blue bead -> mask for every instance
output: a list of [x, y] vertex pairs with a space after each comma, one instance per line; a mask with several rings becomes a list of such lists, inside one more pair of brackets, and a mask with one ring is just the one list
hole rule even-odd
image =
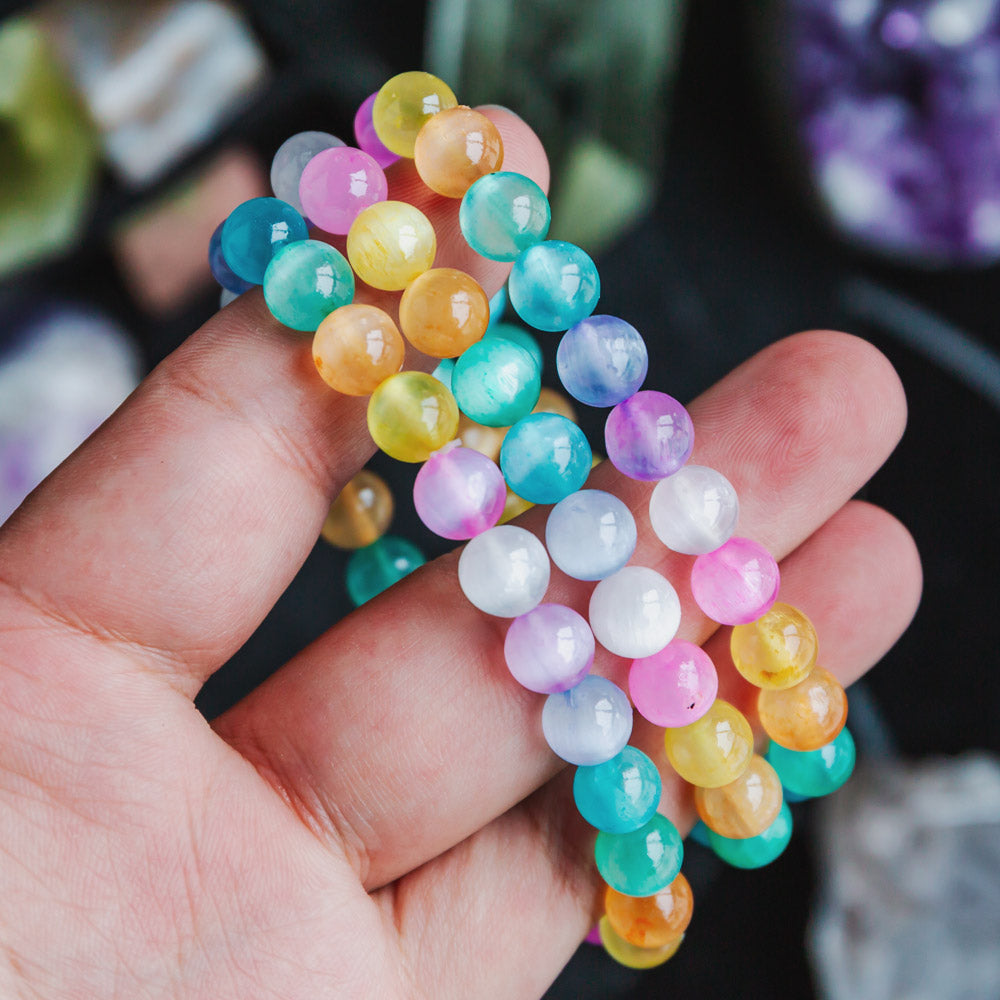
[[582, 430], [571, 421], [561, 415], [541, 412], [530, 414], [517, 422], [508, 432], [501, 447], [500, 466], [508, 485], [519, 496], [532, 503], [556, 503], [582, 487], [588, 477], [592, 464], [592, 451]]
[[691, 840], [705, 847], [711, 847], [708, 835], [709, 829], [702, 820], [698, 820], [689, 831], [688, 836]]
[[530, 412], [538, 400], [541, 386], [540, 370], [528, 351], [512, 341], [497, 337], [483, 338], [469, 347], [456, 361], [452, 376], [451, 388], [460, 409], [471, 419], [486, 426], [503, 427], [511, 425]]
[[234, 210], [223, 224], [221, 239], [222, 252], [229, 266], [239, 277], [254, 284], [262, 284], [267, 266], [275, 253], [285, 245], [308, 237], [307, 225], [301, 215], [291, 206], [277, 198], [259, 197], [243, 203]]
[[656, 811], [660, 799], [662, 783], [656, 767], [646, 754], [632, 746], [627, 746], [610, 760], [598, 765], [578, 767], [574, 779], [573, 790], [577, 808], [586, 821], [600, 830], [610, 833], [627, 833], [645, 825]]
[[633, 395], [641, 386], [648, 371], [648, 355], [645, 343], [637, 330], [625, 321], [613, 316], [599, 315], [584, 319], [568, 330], [561, 339], [557, 352], [557, 370], [563, 385], [573, 397], [590, 406], [601, 407], [613, 406]]
[[525, 323], [543, 331], [565, 330], [591, 314], [600, 296], [600, 280], [595, 263], [581, 248], [563, 241], [554, 240], [534, 245], [518, 257], [508, 280], [508, 292], [511, 305]]
[[855, 743], [846, 726], [831, 743], [812, 751], [795, 751], [787, 749], [772, 741], [765, 757], [775, 769], [784, 787], [795, 794], [806, 797], [815, 797], [829, 794], [836, 790], [847, 781], [854, 769], [856, 757]]
[[741, 839], [729, 838], [721, 836], [709, 828], [707, 833], [710, 847], [722, 860], [735, 867], [746, 869], [759, 868], [771, 863], [784, 851], [790, 840], [792, 832], [792, 816], [787, 804], [783, 803], [779, 814], [767, 829], [757, 836]]
[[450, 390], [455, 363], [453, 359], [444, 358], [440, 361], [432, 373], [433, 376]]
[[545, 539], [551, 560], [568, 576], [587, 581], [601, 580], [622, 568], [633, 554], [638, 539], [635, 519], [626, 505], [614, 495], [603, 491], [584, 489], [576, 492], [559, 501], [551, 511], [546, 523]]
[[605, 678], [595, 675], [589, 675], [573, 688], [549, 695], [544, 704], [542, 714], [542, 727], [545, 738], [553, 752], [570, 763], [581, 765], [596, 765], [614, 758], [626, 745], [631, 733], [633, 716], [630, 702], [624, 691]]
[[314, 332], [323, 320], [336, 309], [351, 302], [355, 291], [354, 274], [346, 258], [332, 246], [317, 240], [302, 240], [282, 246], [269, 263], [264, 275], [263, 290], [265, 301], [272, 314], [282, 323], [296, 330]]
[[683, 843], [675, 826], [663, 815], [655, 813], [646, 825], [632, 832], [622, 834], [598, 833], [595, 845], [595, 860], [600, 874], [608, 884], [621, 893], [632, 896], [651, 896], [666, 888], [679, 873], [683, 859]]
[[495, 337], [511, 341], [519, 345], [529, 352], [536, 363], [541, 373], [544, 365], [544, 359], [542, 351], [535, 337], [530, 333], [522, 328], [509, 323], [499, 322], [488, 327], [483, 339]]
[[345, 574], [346, 585], [350, 598], [356, 606], [360, 606], [425, 563], [425, 558], [418, 548], [406, 539], [390, 535], [384, 535], [375, 542], [352, 553], [347, 563]]
[[459, 224], [466, 241], [478, 254], [489, 259], [508, 262], [516, 260], [520, 253], [545, 238], [552, 217], [547, 197], [536, 183], [526, 176], [508, 171], [499, 171], [480, 178], [468, 189], [461, 202], [459, 212]]
[[489, 301], [489, 327], [491, 327], [500, 321], [507, 305], [507, 297], [506, 286], [502, 286], [497, 292]]
[[221, 234], [224, 223], [220, 223], [216, 228], [210, 240], [208, 256], [210, 268], [215, 279], [222, 287], [238, 295], [254, 287], [253, 283], [244, 280], [234, 273], [227, 263], [222, 252], [222, 245]]

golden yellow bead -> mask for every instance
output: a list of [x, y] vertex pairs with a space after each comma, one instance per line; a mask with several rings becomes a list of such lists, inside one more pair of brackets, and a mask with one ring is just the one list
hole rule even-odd
[[539, 398], [531, 413], [545, 412], [556, 413], [576, 423], [577, 419], [576, 411], [568, 398], [564, 395], [553, 389], [543, 386], [540, 391]]
[[665, 963], [678, 951], [683, 940], [684, 934], [663, 946], [654, 948], [640, 948], [620, 936], [605, 915], [599, 922], [599, 932], [602, 943], [609, 955], [619, 963], [629, 968], [642, 970], [656, 967]]
[[456, 357], [482, 338], [489, 321], [489, 299], [482, 287], [468, 273], [452, 268], [432, 268], [415, 278], [405, 290], [399, 304], [400, 327], [407, 340], [420, 351], [434, 358]]
[[370, 206], [359, 213], [348, 232], [346, 248], [348, 259], [358, 277], [372, 287], [383, 290], [402, 290], [412, 281], [432, 266], [436, 252], [436, 237], [431, 223], [420, 210], [409, 204], [397, 201], [383, 201]]
[[704, 716], [686, 726], [666, 729], [664, 738], [666, 752], [672, 766], [683, 779], [698, 787], [711, 788], [722, 786], [734, 781], [746, 768], [753, 754], [753, 734], [748, 721], [733, 705], [717, 698]]
[[676, 941], [686, 930], [691, 920], [693, 909], [693, 893], [686, 877], [679, 873], [671, 884], [653, 896], [645, 897], [633, 897], [625, 895], [608, 885], [605, 894], [605, 915], [613, 928], [622, 939], [640, 948], [658, 948]]
[[808, 617], [798, 609], [784, 603], [776, 603], [766, 614], [751, 623], [734, 627], [731, 636], [731, 655], [736, 668], [750, 683], [762, 688], [783, 689], [797, 684], [809, 674], [816, 662], [818, 643], [816, 631]]
[[526, 500], [515, 493], [508, 487], [505, 505], [499, 521], [500, 524], [504, 524], [523, 513], [535, 505], [531, 502]]
[[741, 839], [756, 836], [770, 826], [780, 811], [783, 799], [781, 782], [773, 767], [759, 755], [754, 754], [744, 772], [729, 784], [713, 788], [695, 788], [694, 796], [696, 809], [703, 822], [714, 831], [724, 837]]
[[486, 174], [499, 170], [503, 161], [503, 145], [501, 135], [492, 121], [480, 113], [466, 106], [459, 106], [442, 111], [428, 119], [418, 134], [414, 146], [414, 160], [417, 171], [427, 187], [439, 194], [452, 198], [461, 198], [473, 183]]
[[367, 415], [368, 429], [376, 445], [391, 457], [407, 462], [423, 462], [435, 451], [454, 439], [458, 425], [458, 407], [450, 391], [432, 375], [415, 371], [404, 371], [390, 377], [381, 383], [370, 398]]
[[336, 390], [348, 395], [368, 395], [387, 377], [399, 371], [403, 362], [405, 350], [403, 339], [391, 317], [381, 309], [371, 305], [356, 303], [343, 306], [328, 315], [319, 325], [313, 339], [313, 359], [319, 373], [326, 383]]
[[787, 749], [799, 751], [815, 750], [831, 742], [841, 731], [846, 721], [848, 712], [848, 700], [842, 685], [826, 669], [816, 666], [805, 679], [792, 687], [781, 690], [760, 690], [758, 697], [758, 712], [762, 726], [770, 738]]
[[331, 544], [342, 549], [356, 549], [370, 545], [386, 532], [393, 516], [394, 502], [390, 488], [381, 477], [367, 469], [363, 469], [348, 482], [333, 503], [322, 528], [322, 537]]
[[456, 107], [458, 102], [451, 88], [436, 76], [422, 71], [410, 71], [396, 75], [386, 82], [379, 91], [372, 107], [372, 123], [381, 142], [390, 150], [400, 156], [413, 158], [416, 138], [422, 127], [434, 115], [441, 111]]
[[472, 420], [464, 414], [460, 414], [458, 436], [463, 447], [467, 447], [479, 452], [498, 463], [501, 446], [508, 429], [508, 427], [488, 427]]

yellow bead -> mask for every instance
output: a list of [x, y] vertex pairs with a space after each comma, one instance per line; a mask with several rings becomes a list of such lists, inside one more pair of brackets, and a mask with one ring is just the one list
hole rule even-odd
[[599, 920], [599, 932], [603, 946], [611, 957], [624, 966], [640, 970], [653, 968], [666, 962], [677, 952], [683, 940], [684, 934], [663, 946], [655, 948], [641, 948], [627, 941], [618, 934], [606, 916]]
[[460, 106], [442, 111], [428, 119], [417, 136], [414, 147], [414, 160], [417, 171], [427, 187], [439, 194], [452, 198], [461, 198], [475, 181], [486, 174], [499, 170], [503, 160], [503, 145], [500, 133], [490, 119], [468, 107]]
[[621, 938], [639, 948], [658, 948], [676, 941], [684, 934], [691, 920], [693, 909], [693, 892], [684, 874], [678, 874], [672, 883], [655, 895], [647, 897], [633, 897], [624, 895], [608, 885], [605, 894], [605, 915], [612, 927]]
[[488, 427], [472, 420], [464, 414], [460, 414], [458, 433], [462, 446], [477, 451], [498, 463], [501, 446], [508, 429], [507, 427]]
[[766, 614], [751, 623], [734, 627], [731, 636], [731, 655], [736, 668], [750, 683], [762, 688], [783, 689], [797, 684], [809, 674], [816, 662], [818, 643], [816, 632], [811, 622], [801, 611], [787, 604], [776, 603]]
[[390, 150], [400, 156], [410, 158], [414, 156], [415, 141], [420, 130], [431, 117], [441, 111], [458, 106], [457, 99], [449, 86], [437, 77], [423, 71], [409, 71], [397, 75], [388, 80], [379, 91], [372, 107], [372, 122], [379, 139]]
[[367, 416], [368, 429], [376, 445], [385, 453], [398, 460], [408, 462], [423, 462], [435, 451], [454, 439], [458, 425], [458, 407], [450, 391], [432, 375], [415, 371], [403, 371], [384, 380], [373, 393], [369, 401]]
[[848, 712], [848, 700], [842, 685], [826, 670], [817, 665], [805, 679], [792, 687], [782, 690], [761, 690], [758, 696], [758, 712], [762, 726], [770, 738], [787, 749], [799, 751], [812, 751], [828, 744], [840, 733], [846, 721]]
[[574, 408], [567, 397], [552, 388], [542, 386], [539, 398], [531, 413], [544, 412], [557, 413], [577, 424], [577, 416]]
[[735, 780], [745, 770], [753, 754], [753, 734], [748, 721], [734, 706], [717, 698], [706, 714], [688, 726], [665, 729], [665, 749], [671, 764], [682, 778], [695, 786], [707, 788], [719, 787]]
[[754, 754], [744, 772], [729, 784], [713, 788], [696, 787], [694, 794], [696, 809], [703, 822], [712, 830], [724, 837], [742, 839], [757, 836], [770, 826], [780, 812], [783, 800], [781, 781], [772, 766], [759, 755]]
[[332, 505], [322, 528], [322, 537], [331, 544], [342, 549], [356, 549], [370, 545], [386, 532], [393, 516], [394, 503], [391, 491], [383, 479], [373, 472], [363, 468], [346, 484]]
[[505, 524], [535, 505], [531, 502], [526, 500], [515, 493], [508, 487], [504, 510], [501, 515], [499, 522], [501, 524]]
[[312, 349], [314, 362], [319, 373], [326, 383], [341, 393], [358, 396], [370, 394], [387, 377], [398, 372], [402, 366], [405, 350], [403, 339], [391, 317], [381, 309], [367, 304], [355, 303], [343, 306], [330, 314], [321, 322], [314, 336]]
[[412, 281], [432, 266], [436, 252], [436, 237], [431, 223], [423, 213], [411, 205], [397, 201], [383, 201], [370, 206], [359, 213], [348, 232], [346, 248], [349, 261], [358, 277], [372, 287], [383, 290], [402, 290]]
[[426, 271], [414, 279], [405, 290], [399, 304], [400, 325], [407, 340], [420, 351], [433, 357], [456, 357], [482, 338], [489, 321], [489, 299], [482, 287], [468, 273], [452, 268], [435, 268]]

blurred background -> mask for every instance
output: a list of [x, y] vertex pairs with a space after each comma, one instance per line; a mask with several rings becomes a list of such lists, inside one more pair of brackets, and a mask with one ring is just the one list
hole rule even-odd
[[[0, 6], [0, 519], [126, 396], [138, 379], [218, 308], [220, 296], [205, 259], [209, 236], [236, 203], [269, 192], [269, 160], [286, 136], [305, 129], [328, 131], [352, 144], [354, 111], [389, 75], [419, 67], [441, 74], [464, 103], [495, 102], [515, 110], [541, 133], [554, 164], [552, 235], [580, 242], [598, 258], [604, 292], [599, 310], [628, 318], [650, 343], [650, 383], [687, 400], [763, 345], [799, 329], [832, 326], [867, 337], [889, 355], [904, 380], [912, 412], [905, 440], [863, 495], [900, 516], [917, 538], [926, 570], [925, 600], [912, 627], [869, 678], [851, 689], [851, 726], [861, 754], [856, 778], [830, 799], [795, 805], [796, 834], [784, 855], [767, 870], [738, 872], [692, 843], [684, 866], [697, 894], [694, 921], [679, 955], [657, 971], [635, 974], [584, 945], [547, 997], [817, 997], [900, 1000], [1000, 998], [1000, 671], [992, 627], [1000, 615], [1000, 86], [1000, 0], [431, 0], [426, 4], [189, 0], [59, 0]], [[209, 717], [221, 711], [351, 608], [343, 577], [348, 554], [320, 541], [286, 596], [247, 646], [205, 686], [198, 703]], [[415, 541], [429, 558], [444, 550], [400, 501], [392, 531]], [[373, 460], [402, 498], [412, 471]], [[555, 338], [547, 338], [543, 382], [553, 386]], [[580, 416], [592, 441], [600, 441], [600, 413]]]

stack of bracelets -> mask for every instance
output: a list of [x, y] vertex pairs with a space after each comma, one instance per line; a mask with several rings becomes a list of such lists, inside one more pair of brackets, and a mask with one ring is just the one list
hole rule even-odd
[[[360, 149], [320, 132], [300, 133], [281, 146], [271, 169], [276, 198], [256, 198], [235, 209], [213, 236], [210, 257], [215, 275], [232, 294], [261, 283], [266, 304], [280, 323], [313, 334], [313, 357], [320, 376], [337, 392], [369, 398], [367, 420], [375, 445], [397, 460], [422, 464], [413, 486], [416, 511], [428, 528], [447, 539], [468, 540], [458, 563], [459, 584], [470, 602], [486, 614], [512, 619], [504, 644], [505, 660], [516, 682], [547, 697], [541, 714], [545, 740], [558, 756], [577, 767], [572, 789], [579, 812], [597, 830], [594, 859], [606, 884], [604, 915], [595, 931], [611, 956], [631, 968], [653, 968], [676, 953], [691, 916], [692, 894], [681, 868], [683, 842], [674, 824], [658, 811], [662, 777], [650, 757], [629, 744], [634, 709], [665, 731], [666, 760], [694, 789], [699, 838], [733, 866], [756, 868], [779, 856], [792, 833], [787, 800], [827, 794], [845, 781], [855, 764], [844, 690], [817, 662], [816, 632], [804, 613], [777, 600], [778, 564], [760, 544], [734, 535], [738, 514], [737, 493], [720, 471], [686, 463], [693, 447], [693, 425], [685, 408], [668, 394], [640, 389], [647, 372], [647, 347], [631, 324], [611, 316], [592, 316], [601, 288], [593, 260], [576, 245], [546, 238], [551, 214], [545, 193], [527, 176], [502, 170], [502, 137], [487, 116], [463, 106], [437, 77], [412, 71], [393, 78], [360, 108], [354, 126]], [[591, 448], [567, 406], [539, 406], [541, 357], [531, 339], [514, 333], [486, 336], [491, 302], [473, 277], [452, 268], [433, 268], [437, 237], [427, 217], [410, 204], [388, 200], [384, 165], [411, 156], [425, 185], [442, 196], [461, 199], [459, 221], [465, 240], [483, 258], [513, 263], [507, 288], [510, 304], [525, 323], [541, 331], [564, 331], [557, 352], [557, 371], [568, 394], [586, 405], [611, 408], [605, 431], [606, 456], [625, 476], [656, 484], [648, 498], [651, 528], [668, 549], [694, 557], [689, 588], [707, 617], [731, 628], [731, 656], [739, 673], [758, 688], [759, 722], [772, 741], [765, 757], [756, 753], [751, 725], [734, 706], [718, 698], [716, 668], [701, 647], [676, 639], [682, 608], [672, 583], [651, 568], [629, 565], [638, 533], [630, 508], [609, 492], [583, 488], [593, 464]], [[374, 556], [350, 590], [359, 604], [423, 561], [414, 547], [379, 548], [393, 505], [379, 477], [362, 471], [334, 504], [324, 534], [347, 547], [365, 546]], [[544, 601], [551, 561], [571, 578], [594, 582], [587, 619], [569, 607]], [[627, 692], [590, 670], [596, 643], [631, 662]], [[374, 305], [354, 303], [355, 275], [378, 290], [402, 291], [398, 322]], [[532, 504], [552, 504], [542, 541], [524, 528], [501, 522]], [[405, 345], [399, 330], [419, 352], [443, 360], [436, 374], [402, 370]], [[328, 243], [308, 238], [306, 219], [327, 233], [346, 234], [346, 258]]]

